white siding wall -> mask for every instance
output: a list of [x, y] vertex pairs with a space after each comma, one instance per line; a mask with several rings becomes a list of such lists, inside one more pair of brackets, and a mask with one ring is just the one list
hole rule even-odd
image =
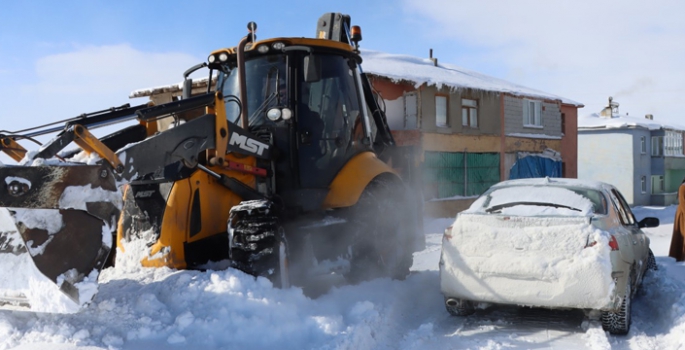
[[[624, 133], [578, 133], [578, 179], [601, 181], [612, 184], [619, 189], [629, 203], [634, 205], [635, 195], [633, 151], [633, 135]], [[637, 184], [639, 192], [639, 181]]]

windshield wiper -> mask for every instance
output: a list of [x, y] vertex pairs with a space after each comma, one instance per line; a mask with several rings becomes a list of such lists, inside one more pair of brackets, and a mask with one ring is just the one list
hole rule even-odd
[[488, 214], [496, 211], [500, 211], [504, 208], [520, 205], [545, 206], [568, 209], [580, 212], [582, 211], [580, 209], [571, 207], [564, 205], [552, 203], [536, 202], [509, 202], [511, 203], [506, 203], [498, 205], [493, 206], [485, 210]]

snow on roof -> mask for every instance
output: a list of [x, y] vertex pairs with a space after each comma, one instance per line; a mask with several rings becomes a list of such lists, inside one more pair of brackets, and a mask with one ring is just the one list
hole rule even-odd
[[[134, 98], [145, 97], [159, 94], [168, 92], [173, 93], [181, 92], [183, 87], [183, 81], [175, 84], [153, 87], [140, 89], [130, 92], [129, 98]], [[200, 78], [193, 79], [192, 86], [194, 88], [198, 88], [207, 87], [208, 77], [202, 77]]]
[[[370, 50], [361, 50], [363, 61], [362, 67], [365, 72], [386, 77], [394, 81], [407, 81], [414, 82], [416, 87], [426, 84], [430, 86], [434, 85], [439, 88], [446, 86], [457, 89], [472, 89], [507, 93], [518, 96], [523, 96], [560, 101], [565, 104], [583, 107], [582, 103], [558, 96], [512, 83], [453, 65], [440, 63], [437, 67], [429, 58], [424, 59], [412, 56], [386, 53]], [[143, 97], [168, 92], [179, 92], [182, 88], [182, 83], [141, 89], [130, 92], [129, 98]], [[207, 77], [193, 80], [194, 88], [199, 84], [206, 86]]]
[[434, 85], [439, 88], [446, 86], [457, 89], [472, 89], [508, 93], [513, 95], [555, 100], [559, 100], [563, 103], [583, 108], [583, 104], [566, 98], [529, 88], [453, 65], [440, 63], [436, 67], [430, 58], [422, 58], [406, 55], [393, 54], [369, 50], [360, 50], [363, 61], [362, 66], [365, 72], [390, 78], [394, 81], [407, 81], [414, 82], [416, 87], [426, 84], [430, 86]]
[[685, 130], [685, 126], [669, 123], [662, 123], [642, 117], [635, 117], [627, 115], [616, 115], [610, 118], [606, 117], [603, 117], [596, 113], [591, 114], [578, 117], [578, 129], [609, 129], [632, 128], [644, 128], [650, 130], [670, 129], [677, 130]]

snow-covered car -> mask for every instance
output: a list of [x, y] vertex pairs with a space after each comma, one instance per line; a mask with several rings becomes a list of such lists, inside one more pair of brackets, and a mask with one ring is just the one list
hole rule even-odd
[[601, 311], [601, 320], [603, 328], [613, 334], [625, 334], [629, 331], [631, 319], [631, 300], [648, 268], [657, 268], [649, 246], [649, 239], [640, 228], [659, 226], [658, 218], [646, 218], [637, 222], [627, 202], [615, 187], [605, 183], [573, 179], [537, 178], [504, 181], [492, 186], [466, 210], [458, 214], [452, 226], [445, 231], [440, 262], [440, 283], [448, 313], [457, 316], [466, 316], [473, 313], [478, 303], [508, 304], [549, 308], [572, 308]]

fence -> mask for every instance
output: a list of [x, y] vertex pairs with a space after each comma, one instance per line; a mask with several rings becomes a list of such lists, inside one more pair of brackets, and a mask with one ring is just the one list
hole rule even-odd
[[475, 196], [479, 195], [492, 185], [500, 181], [500, 155], [496, 153], [439, 152], [425, 152], [423, 172], [424, 193], [425, 199], [438, 198], [445, 198], [459, 196]]

